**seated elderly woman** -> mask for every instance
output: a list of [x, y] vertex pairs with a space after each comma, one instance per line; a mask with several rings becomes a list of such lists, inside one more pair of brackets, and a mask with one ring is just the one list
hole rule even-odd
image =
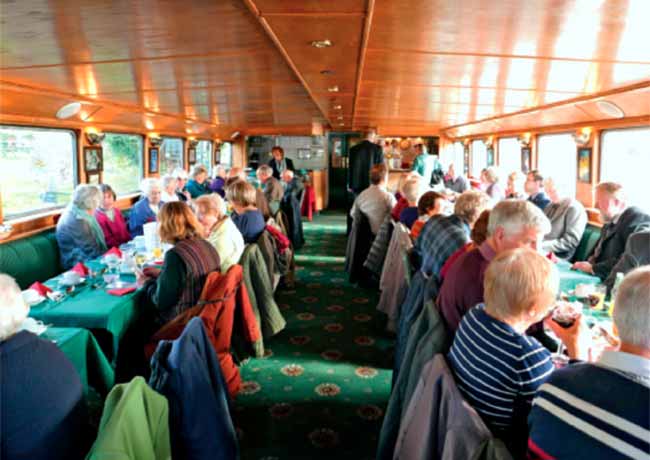
[[426, 222], [433, 216], [444, 214], [449, 203], [444, 195], [440, 193], [432, 191], [426, 192], [419, 198], [417, 207], [418, 211], [418, 218], [412, 225], [410, 235], [414, 241], [419, 235]]
[[262, 165], [257, 169], [256, 174], [258, 179], [270, 211], [273, 216], [277, 213], [280, 208], [281, 202], [284, 195], [284, 189], [280, 181], [273, 176], [273, 169], [267, 165]]
[[496, 204], [495, 203], [505, 198], [505, 191], [501, 186], [499, 182], [499, 173], [496, 167], [491, 166], [484, 169], [481, 174], [481, 181], [485, 188], [484, 191], [491, 199], [492, 203]]
[[232, 221], [239, 230], [243, 237], [245, 243], [255, 243], [263, 232], [266, 226], [266, 222], [263, 215], [256, 207], [256, 189], [250, 184], [241, 180], [235, 182], [226, 188], [226, 198], [233, 208]]
[[396, 202], [391, 211], [391, 216], [394, 221], [399, 221], [400, 215], [402, 210], [409, 206], [408, 201], [404, 195], [404, 187], [407, 182], [411, 180], [415, 180], [419, 179], [422, 180], [422, 178], [416, 171], [411, 171], [411, 172], [402, 174], [399, 179], [395, 196]]
[[413, 224], [418, 218], [418, 201], [423, 189], [422, 183], [422, 179], [411, 179], [404, 184], [402, 190], [404, 197], [407, 201], [408, 206], [401, 211], [399, 217], [399, 221], [411, 229]]
[[190, 175], [190, 179], [187, 183], [186, 188], [190, 195], [192, 199], [194, 199], [205, 194], [210, 193], [207, 182], [208, 172], [205, 166], [198, 164], [194, 166]]
[[102, 196], [98, 187], [94, 185], [82, 184], [77, 186], [73, 194], [72, 201], [64, 211], [57, 224], [55, 233], [59, 248], [62, 267], [67, 270], [73, 267], [76, 263], [86, 261], [101, 256], [107, 249], [106, 241], [103, 232], [93, 213], [99, 206], [102, 200]]
[[143, 283], [144, 298], [156, 307], [157, 314], [156, 323], [160, 325], [166, 323], [185, 310], [196, 305], [208, 274], [221, 268], [219, 255], [213, 246], [203, 238], [203, 228], [187, 205], [180, 202], [172, 202], [162, 206], [159, 215], [159, 233], [162, 242], [175, 245], [165, 253], [163, 266], [160, 271], [152, 270], [138, 274], [138, 283]]
[[[485, 303], [477, 305], [463, 317], [448, 355], [448, 359], [459, 389], [468, 402], [481, 416], [494, 435], [505, 441], [515, 458], [522, 458], [527, 437], [527, 418], [535, 391], [551, 374], [554, 368], [550, 352], [535, 339], [524, 332], [547, 316], [554, 305], [559, 285], [559, 276], [553, 264], [543, 256], [527, 247], [503, 252], [494, 258], [486, 271], [484, 283]], [[577, 358], [578, 349], [570, 349], [570, 357]]]
[[108, 185], [102, 183], [99, 187], [103, 197], [102, 203], [95, 211], [95, 217], [101, 228], [104, 234], [106, 244], [108, 248], [117, 247], [124, 243], [128, 242], [131, 238], [121, 211], [114, 206], [116, 195], [112, 188]]
[[215, 178], [210, 182], [208, 187], [210, 191], [219, 194], [222, 198], [225, 197], [226, 170], [226, 168], [222, 165], [217, 165], [215, 168]]
[[587, 224], [587, 214], [582, 204], [574, 198], [561, 196], [560, 192], [551, 178], [544, 179], [544, 188], [551, 202], [544, 210], [545, 215], [548, 217], [551, 223], [551, 231], [544, 237], [544, 241], [542, 245], [543, 250], [547, 252], [552, 252], [558, 257], [563, 258], [568, 260], [572, 258], [581, 240]]
[[0, 412], [0, 457], [8, 459], [53, 460], [82, 459], [85, 454], [83, 445], [80, 441], [86, 424], [82, 385], [76, 370], [66, 356], [51, 342], [25, 330], [20, 330], [21, 325], [28, 315], [29, 309], [22, 298], [20, 289], [15, 280], [7, 275], [0, 274], [0, 363], [0, 393], [2, 397], [2, 408]]
[[221, 197], [216, 194], [200, 196], [195, 202], [197, 210], [197, 216], [199, 221], [202, 225], [204, 230], [203, 236], [214, 246], [218, 253], [220, 258], [222, 272], [226, 273], [231, 266], [238, 263], [244, 250], [245, 244], [242, 235], [231, 219], [225, 213], [225, 205]]
[[171, 174], [176, 180], [176, 185], [175, 192], [177, 196], [180, 201], [187, 201], [191, 199], [191, 195], [186, 189], [186, 185], [188, 181], [188, 172], [184, 169], [179, 167], [175, 169]]
[[177, 183], [177, 178], [171, 175], [166, 175], [162, 177], [161, 182], [162, 189], [161, 192], [161, 201], [164, 203], [172, 202], [182, 200], [179, 196], [176, 191]]
[[508, 175], [507, 185], [506, 192], [506, 198], [511, 199], [526, 199], [525, 187], [526, 177], [522, 172], [518, 171], [514, 171]]
[[133, 237], [138, 236], [143, 234], [143, 224], [157, 221], [157, 215], [162, 204], [161, 199], [161, 188], [159, 180], [154, 178], [146, 178], [141, 183], [142, 197], [132, 208], [129, 218], [129, 231]]

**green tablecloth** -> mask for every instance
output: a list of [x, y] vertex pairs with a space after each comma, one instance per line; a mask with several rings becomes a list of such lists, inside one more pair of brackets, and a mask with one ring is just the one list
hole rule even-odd
[[580, 271], [570, 269], [571, 265], [569, 262], [563, 260], [559, 260], [556, 265], [560, 274], [560, 292], [566, 293], [575, 289], [578, 284], [598, 284], [602, 282], [598, 277], [590, 275]]
[[40, 336], [45, 339], [54, 341], [59, 349], [68, 357], [78, 372], [86, 394], [90, 386], [102, 395], [106, 395], [114, 385], [115, 378], [113, 369], [93, 336], [88, 330], [79, 328], [66, 328], [50, 327]]
[[[88, 281], [82, 285], [78, 286], [73, 293], [58, 303], [48, 300], [31, 308], [30, 316], [57, 327], [78, 327], [92, 330], [105, 353], [111, 362], [115, 363], [120, 341], [130, 326], [138, 318], [138, 311], [136, 303], [136, 292], [120, 296], [109, 295], [103, 288], [93, 289]], [[43, 283], [54, 289], [58, 289], [58, 277]], [[123, 275], [121, 279], [135, 281], [135, 276]], [[88, 266], [97, 266], [97, 262], [90, 262]]]

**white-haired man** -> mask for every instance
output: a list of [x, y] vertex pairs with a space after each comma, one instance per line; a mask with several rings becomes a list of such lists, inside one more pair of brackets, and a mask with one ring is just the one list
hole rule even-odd
[[269, 209], [272, 215], [275, 215], [279, 209], [281, 201], [284, 195], [284, 189], [280, 183], [273, 175], [273, 169], [267, 165], [261, 165], [256, 172], [257, 177], [260, 182], [263, 192], [268, 204]]
[[0, 424], [0, 457], [8, 459], [54, 459], [81, 459], [86, 454], [80, 451], [84, 444], [78, 441], [83, 434], [85, 425], [83, 391], [78, 374], [70, 361], [53, 343], [25, 330], [19, 330], [30, 311], [22, 298], [20, 289], [14, 279], [7, 275], [0, 273], [0, 393], [1, 397]]
[[[539, 388], [528, 420], [530, 431], [528, 450], [530, 459], [558, 459], [581, 458], [593, 460], [607, 460], [617, 458], [648, 458], [650, 451], [650, 267], [646, 266], [630, 272], [619, 287], [615, 301], [614, 320], [622, 344], [617, 351], [605, 351], [595, 363], [583, 363], [573, 364], [554, 372], [548, 380]], [[547, 319], [548, 324], [561, 339], [571, 334], [574, 342], [578, 338], [573, 329], [585, 328], [579, 320], [571, 327], [565, 330]]]
[[461, 256], [451, 265], [442, 285], [438, 298], [438, 305], [449, 332], [455, 332], [462, 318], [466, 312], [484, 300], [484, 291], [483, 284], [485, 272], [492, 259], [500, 253], [510, 249], [526, 247], [537, 250], [544, 235], [550, 231], [550, 223], [542, 211], [530, 202], [521, 200], [507, 200], [499, 203], [491, 210], [488, 223], [487, 238], [478, 248], [472, 250]]
[[107, 249], [105, 236], [99, 224], [94, 216], [94, 212], [102, 202], [102, 193], [96, 185], [80, 184], [74, 190], [71, 202], [62, 214], [57, 224], [55, 235], [58, 243], [63, 269], [70, 269], [77, 263], [93, 259], [103, 254]]
[[624, 252], [628, 237], [634, 233], [650, 228], [650, 216], [637, 207], [628, 206], [622, 185], [611, 182], [605, 182], [599, 184], [596, 188], [595, 196], [596, 206], [600, 212], [605, 224], [602, 229], [600, 238], [586, 261], [579, 261], [573, 264], [572, 268], [597, 276], [602, 280], [606, 280]]
[[138, 236], [143, 234], [143, 224], [157, 221], [158, 212], [163, 203], [161, 197], [162, 188], [159, 180], [155, 178], [146, 178], [141, 183], [141, 187], [142, 197], [133, 207], [129, 216], [129, 231], [132, 237]]
[[304, 186], [301, 180], [295, 177], [294, 171], [288, 169], [283, 171], [281, 175], [283, 181], [285, 185], [285, 192], [284, 197], [287, 198], [287, 194], [291, 194], [298, 200], [300, 200], [300, 197], [304, 189]]
[[546, 252], [552, 252], [558, 257], [568, 260], [572, 258], [580, 242], [587, 223], [587, 214], [582, 204], [574, 198], [568, 197], [562, 197], [552, 178], [547, 177], [543, 182], [546, 193], [552, 202], [544, 208], [544, 213], [551, 222], [551, 230], [544, 238], [542, 245], [542, 249]]

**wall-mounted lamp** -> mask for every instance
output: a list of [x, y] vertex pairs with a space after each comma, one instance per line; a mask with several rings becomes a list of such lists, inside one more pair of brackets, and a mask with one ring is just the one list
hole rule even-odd
[[234, 140], [238, 137], [239, 137], [240, 133], [239, 131], [236, 131], [232, 133], [230, 137], [233, 141]]
[[162, 138], [160, 137], [158, 133], [150, 133], [148, 136], [150, 145], [154, 147], [155, 147], [159, 146], [162, 142]]
[[584, 146], [588, 144], [590, 140], [591, 134], [591, 128], [586, 127], [581, 129], [574, 133], [573, 134], [573, 138], [575, 142], [578, 146]]
[[193, 137], [189, 137], [188, 139], [188, 143], [190, 148], [196, 148], [196, 145], [197, 147], [199, 141]]
[[494, 142], [494, 137], [492, 136], [490, 136], [486, 138], [484, 142], [485, 146], [488, 148], [492, 147]]
[[530, 145], [531, 139], [531, 133], [527, 132], [527, 133], [522, 134], [518, 139], [521, 146], [523, 147], [527, 147]]
[[85, 130], [85, 135], [87, 142], [91, 145], [97, 145], [101, 144], [101, 143], [105, 137], [105, 133], [101, 133], [96, 130], [97, 129], [92, 128]]

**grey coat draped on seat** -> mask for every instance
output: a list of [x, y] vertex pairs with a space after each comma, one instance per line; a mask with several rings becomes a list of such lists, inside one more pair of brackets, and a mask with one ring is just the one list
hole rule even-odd
[[399, 433], [392, 459], [407, 460], [511, 460], [512, 457], [502, 442], [493, 436], [476, 411], [465, 401], [456, 385], [454, 378], [442, 354], [438, 354], [424, 366], [420, 379], [401, 422]]
[[388, 214], [379, 229], [366, 258], [363, 266], [366, 268], [378, 277], [380, 276], [386, 259], [387, 253], [393, 232], [394, 226], [391, 215]]

